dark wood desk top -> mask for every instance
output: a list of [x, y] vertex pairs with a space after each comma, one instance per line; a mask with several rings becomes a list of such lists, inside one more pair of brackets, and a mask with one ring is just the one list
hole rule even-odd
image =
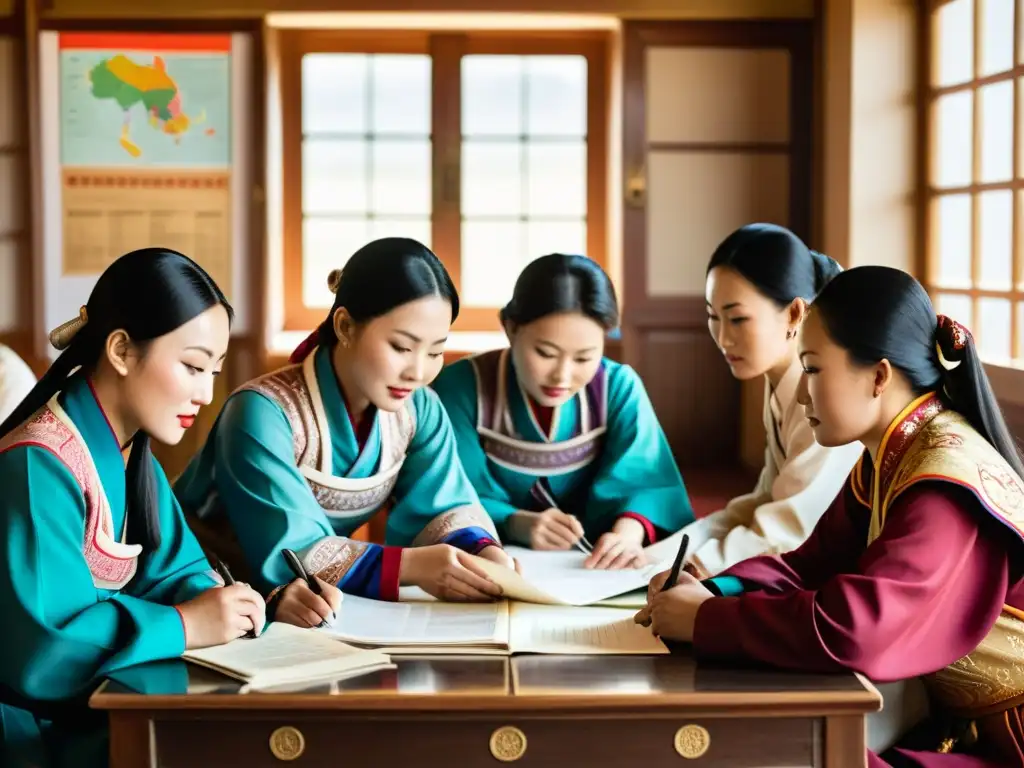
[[392, 657], [397, 667], [328, 684], [283, 690], [242, 693], [242, 686], [227, 678], [179, 660], [143, 665], [120, 672], [92, 695], [91, 707], [104, 710], [194, 710], [198, 709], [400, 711], [582, 711], [686, 709], [724, 713], [740, 705], [745, 713], [778, 716], [861, 714], [878, 710], [882, 703], [877, 691], [853, 674], [823, 675], [698, 665], [687, 655], [666, 656], [598, 656], [580, 657], [536, 656], [498, 657], [476, 656]]

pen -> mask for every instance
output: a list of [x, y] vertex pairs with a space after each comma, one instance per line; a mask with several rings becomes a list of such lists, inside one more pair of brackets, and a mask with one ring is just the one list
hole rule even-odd
[[[286, 548], [281, 551], [283, 556], [290, 569], [296, 577], [305, 581], [312, 592], [318, 596], [322, 596], [322, 590], [319, 584], [306, 570], [295, 552]], [[317, 626], [322, 627], [329, 626], [325, 619]]]
[[[236, 583], [226, 564], [216, 555], [211, 553], [214, 567], [224, 581], [226, 586], [230, 586]], [[255, 629], [248, 630], [244, 636], [245, 638], [256, 638]]]
[[661, 591], [665, 591], [675, 586], [686, 555], [689, 541], [688, 535], [684, 534], [681, 539], [680, 546], [670, 571], [667, 579], [663, 585]]

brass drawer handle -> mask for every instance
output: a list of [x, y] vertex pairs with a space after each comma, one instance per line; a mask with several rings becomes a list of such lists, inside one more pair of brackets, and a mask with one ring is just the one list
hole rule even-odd
[[695, 759], [704, 755], [710, 749], [710, 734], [704, 727], [694, 724], [687, 724], [677, 730], [674, 739], [674, 748], [679, 755], [686, 759]]
[[492, 733], [489, 744], [491, 753], [494, 758], [503, 762], [512, 762], [517, 760], [525, 754], [527, 747], [527, 738], [523, 731], [513, 726], [505, 726], [497, 729]]
[[281, 726], [273, 731], [269, 740], [269, 748], [274, 757], [282, 761], [292, 761], [297, 759], [303, 754], [305, 747], [304, 735], [297, 728], [290, 726]]

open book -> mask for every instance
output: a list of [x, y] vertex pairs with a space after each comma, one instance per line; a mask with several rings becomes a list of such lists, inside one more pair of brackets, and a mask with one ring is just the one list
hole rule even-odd
[[639, 608], [645, 605], [646, 588], [652, 577], [661, 571], [669, 568], [677, 553], [682, 536], [681, 532], [644, 549], [649, 564], [641, 568], [630, 568], [618, 570], [597, 570], [585, 568], [583, 564], [588, 555], [577, 550], [561, 551], [537, 551], [515, 546], [506, 547], [506, 552], [519, 562], [522, 573], [517, 573], [499, 564], [477, 557], [474, 562], [496, 583], [502, 587], [504, 596], [509, 599], [538, 604], [572, 606], [607, 605], [612, 607]]
[[240, 638], [225, 644], [202, 649], [188, 650], [182, 655], [183, 660], [212, 669], [248, 684], [251, 690], [301, 683], [336, 679], [393, 667], [389, 656], [382, 651], [357, 648], [305, 629], [272, 621], [259, 638]]
[[322, 628], [318, 632], [355, 645], [377, 648], [391, 654], [482, 654], [505, 655], [520, 653], [583, 655], [610, 654], [667, 654], [669, 649], [647, 629], [633, 622], [634, 610], [600, 607], [567, 607], [504, 601], [489, 603], [443, 603], [430, 599], [414, 602], [387, 602], [346, 595], [343, 608], [334, 626]]

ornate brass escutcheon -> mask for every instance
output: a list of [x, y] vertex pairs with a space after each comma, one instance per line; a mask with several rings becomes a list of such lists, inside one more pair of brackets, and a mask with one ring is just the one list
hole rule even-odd
[[688, 724], [678, 729], [674, 738], [674, 748], [679, 755], [686, 759], [695, 759], [704, 755], [710, 747], [710, 735], [704, 727], [694, 724]]
[[304, 735], [296, 728], [291, 726], [281, 726], [273, 731], [269, 740], [270, 752], [280, 761], [292, 761], [297, 759], [303, 754], [305, 747]]
[[491, 735], [489, 745], [492, 756], [501, 762], [511, 762], [519, 759], [525, 754], [527, 747], [527, 739], [523, 731], [513, 726], [504, 726], [495, 730]]

